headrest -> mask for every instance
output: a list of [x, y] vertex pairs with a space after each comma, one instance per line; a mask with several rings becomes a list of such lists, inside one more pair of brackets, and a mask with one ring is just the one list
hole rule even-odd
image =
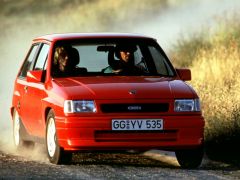
[[78, 50], [75, 48], [71, 48], [70, 51], [70, 60], [72, 65], [75, 66], [78, 64], [79, 64], [80, 60], [80, 58]]

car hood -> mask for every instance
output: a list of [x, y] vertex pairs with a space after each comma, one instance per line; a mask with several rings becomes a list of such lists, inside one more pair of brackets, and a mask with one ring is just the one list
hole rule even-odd
[[171, 78], [159, 77], [135, 77], [137, 76], [129, 77], [122, 76], [110, 77], [106, 77], [99, 76], [95, 77], [87, 77], [65, 78], [58, 78], [53, 80], [59, 88], [63, 90], [69, 99], [126, 99], [132, 98], [139, 99], [154, 99], [187, 98], [193, 98], [197, 96], [193, 89], [183, 81]]

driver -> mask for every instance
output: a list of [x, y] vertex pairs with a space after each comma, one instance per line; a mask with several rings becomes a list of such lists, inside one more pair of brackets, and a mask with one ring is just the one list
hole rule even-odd
[[[137, 49], [136, 46], [124, 44], [118, 44], [115, 48], [110, 50], [108, 56], [108, 62], [110, 66], [103, 70], [104, 73], [108, 73], [125, 74], [133, 74], [141, 72], [141, 70], [137, 67], [135, 66], [134, 59], [134, 53]], [[115, 55], [119, 60], [115, 60], [114, 57], [114, 53]]]

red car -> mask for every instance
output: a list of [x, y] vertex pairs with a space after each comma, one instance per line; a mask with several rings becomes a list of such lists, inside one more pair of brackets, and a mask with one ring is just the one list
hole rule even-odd
[[174, 69], [167, 57], [155, 39], [143, 35], [102, 33], [92, 34], [70, 33], [72, 34], [54, 34], [35, 38], [15, 80], [11, 111], [13, 122], [14, 143], [18, 149], [38, 142], [45, 143], [50, 162], [55, 164], [68, 163], [71, 159], [73, 152], [78, 151], [82, 152], [95, 151], [124, 151], [133, 150], [141, 152], [152, 149], [158, 149], [175, 151], [178, 162], [184, 168], [194, 168], [200, 165], [203, 157], [204, 129], [204, 119], [201, 113], [199, 98], [195, 91], [184, 81], [191, 80], [191, 73], [189, 69]]

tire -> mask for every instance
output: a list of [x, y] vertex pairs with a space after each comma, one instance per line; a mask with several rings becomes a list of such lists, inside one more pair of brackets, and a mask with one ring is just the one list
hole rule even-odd
[[204, 149], [203, 146], [201, 146], [193, 149], [183, 150], [179, 150], [175, 152], [178, 162], [182, 168], [187, 169], [193, 169], [198, 168], [201, 164], [203, 157], [204, 153]]
[[71, 161], [72, 157], [72, 153], [64, 151], [63, 148], [60, 147], [58, 143], [57, 134], [56, 132], [55, 117], [54, 113], [51, 109], [47, 117], [46, 132], [45, 139], [46, 143], [45, 144], [49, 161], [54, 164], [67, 164]]
[[26, 131], [21, 121], [21, 119], [17, 111], [15, 110], [14, 109], [13, 120], [13, 136], [14, 144], [17, 150], [29, 149], [33, 149], [33, 148], [35, 144], [35, 143], [31, 141], [27, 141], [23, 139], [23, 132]]

